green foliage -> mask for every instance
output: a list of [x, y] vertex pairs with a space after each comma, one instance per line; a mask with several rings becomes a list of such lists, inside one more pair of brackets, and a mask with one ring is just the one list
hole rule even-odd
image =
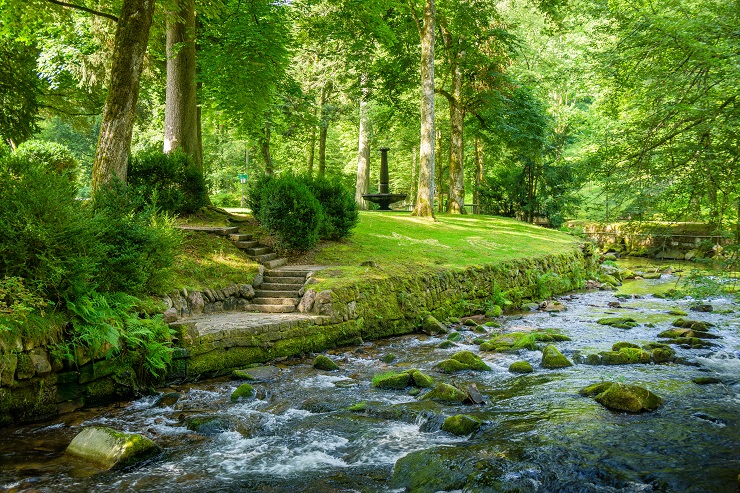
[[25, 160], [40, 166], [45, 167], [57, 173], [75, 172], [78, 164], [76, 159], [68, 148], [64, 145], [57, 143], [38, 140], [29, 140], [18, 146], [15, 152], [16, 156], [20, 159]]
[[36, 62], [38, 51], [34, 46], [27, 45], [0, 35], [0, 102], [0, 140], [10, 142], [19, 143], [30, 137], [37, 128], [36, 124], [38, 117], [38, 98], [41, 86], [41, 82], [36, 72]]
[[359, 220], [359, 215], [353, 193], [348, 189], [337, 179], [330, 179], [323, 177], [304, 179], [309, 189], [318, 200], [322, 207], [323, 213], [323, 220], [321, 224], [319, 234], [322, 239], [337, 240], [349, 236]]
[[172, 260], [182, 239], [181, 234], [172, 218], [161, 214], [150, 205], [141, 204], [141, 198], [124, 187], [115, 186], [99, 192], [96, 196], [94, 206], [95, 213], [91, 221], [90, 228], [94, 231], [102, 252], [98, 264], [98, 272], [95, 278], [98, 289], [104, 292], [123, 291], [132, 294], [158, 291], [166, 287], [165, 269], [172, 264]]
[[306, 185], [291, 175], [285, 175], [265, 181], [264, 187], [260, 193], [260, 202], [258, 212], [255, 216], [266, 229], [276, 235], [279, 247], [290, 250], [303, 251], [310, 250], [319, 242], [319, 229], [323, 220], [323, 214], [321, 205], [311, 192]]
[[180, 151], [169, 153], [153, 150], [140, 152], [132, 156], [129, 163], [128, 180], [131, 187], [144, 198], [147, 203], [167, 212], [175, 214], [186, 214], [194, 212], [207, 204], [207, 188], [201, 171], [196, 165], [191, 157]]
[[36, 322], [38, 317], [43, 317], [47, 309], [53, 306], [38, 293], [26, 286], [23, 279], [19, 277], [5, 277], [0, 280], [0, 331], [10, 331], [23, 328], [28, 325], [29, 321]]
[[122, 293], [106, 294], [92, 293], [67, 304], [70, 311], [74, 316], [71, 333], [64, 343], [57, 347], [57, 354], [71, 358], [76, 363], [79, 355], [78, 347], [92, 359], [108, 358], [125, 353], [135, 354], [143, 370], [151, 377], [157, 377], [161, 375], [171, 360], [172, 349], [170, 344], [172, 332], [168, 325], [163, 322], [161, 315], [151, 317], [139, 313], [141, 302], [138, 298]]

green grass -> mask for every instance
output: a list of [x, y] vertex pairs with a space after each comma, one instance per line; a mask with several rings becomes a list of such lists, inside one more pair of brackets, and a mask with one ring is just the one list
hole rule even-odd
[[178, 288], [184, 288], [202, 290], [206, 288], [219, 288], [234, 284], [240, 284], [251, 283], [258, 270], [258, 265], [226, 238], [202, 232], [188, 232], [185, 236], [181, 250], [175, 259], [171, 276], [171, 286]]
[[[511, 259], [561, 252], [575, 246], [579, 240], [571, 236], [511, 219], [478, 215], [437, 215], [437, 222], [413, 217], [408, 213], [360, 212], [360, 220], [351, 237], [345, 241], [323, 243], [312, 252], [297, 260], [302, 263], [337, 266], [317, 273], [317, 278], [322, 281], [322, 287], [340, 282], [336, 278], [376, 278], [403, 273], [409, 273], [434, 270], [460, 270], [472, 266], [481, 266]], [[368, 261], [374, 262], [377, 267], [361, 266]]]

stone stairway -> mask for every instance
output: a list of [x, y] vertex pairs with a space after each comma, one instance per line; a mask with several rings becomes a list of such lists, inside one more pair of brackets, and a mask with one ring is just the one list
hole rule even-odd
[[227, 236], [237, 247], [242, 250], [251, 258], [257, 262], [264, 265], [267, 269], [274, 269], [287, 263], [287, 259], [283, 258], [278, 258], [278, 256], [270, 247], [258, 244], [260, 243], [254, 240], [251, 234], [232, 233]]
[[288, 313], [295, 312], [301, 297], [299, 293], [305, 282], [310, 270], [288, 267], [265, 271], [262, 283], [255, 287], [255, 296], [251, 301], [250, 309], [264, 313]]

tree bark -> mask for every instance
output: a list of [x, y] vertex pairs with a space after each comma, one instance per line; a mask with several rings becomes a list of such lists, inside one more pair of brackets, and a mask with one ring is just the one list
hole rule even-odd
[[412, 208], [416, 205], [418, 182], [418, 167], [419, 151], [415, 146], [412, 150], [412, 159], [411, 182], [410, 192], [409, 196], [411, 201]]
[[166, 25], [166, 43], [167, 67], [164, 143], [164, 152], [168, 153], [180, 149], [186, 154], [192, 157], [199, 169], [202, 169], [202, 155], [198, 147], [198, 113], [196, 93], [195, 13], [193, 0], [178, 0], [179, 11], [168, 13]]
[[474, 213], [477, 213], [476, 208], [480, 211], [480, 188], [485, 178], [484, 156], [482, 145], [480, 141], [480, 137], [476, 135], [474, 140], [476, 169], [475, 178], [475, 184], [473, 193]]
[[462, 103], [462, 95], [463, 77], [461, 61], [465, 54], [459, 52], [454, 61], [452, 69], [452, 97], [450, 101], [450, 152], [449, 175], [449, 187], [447, 213], [460, 214], [466, 213], [464, 206], [465, 195], [464, 184], [464, 111]]
[[265, 122], [264, 132], [259, 142], [260, 148], [264, 163], [264, 168], [265, 174], [269, 175], [273, 175], [273, 165], [271, 157], [270, 145], [271, 135], [271, 130], [270, 121]]
[[[435, 167], [436, 176], [435, 183], [435, 193], [437, 204], [437, 211], [440, 213], [444, 212], [445, 208], [444, 201], [444, 185], [443, 174], [444, 170], [442, 165], [436, 162]], [[435, 156], [442, 156], [442, 148], [441, 131], [437, 129], [435, 139]]]
[[[417, 198], [412, 215], [417, 216], [434, 218], [433, 202], [434, 198], [435, 146], [434, 95], [434, 55], [435, 33], [435, 0], [425, 0], [423, 15], [423, 21], [415, 15], [421, 42], [421, 61], [420, 65], [421, 85], [421, 117], [420, 140], [420, 163]], [[410, 2], [412, 13], [416, 13], [412, 2]]]
[[[313, 173], [315, 157], [316, 131], [316, 125], [312, 124], [311, 126], [308, 147], [307, 160], [307, 171], [309, 176], [312, 177]], [[314, 108], [314, 120], [317, 116], [317, 110], [318, 109]]]
[[153, 17], [155, 0], [124, 0], [116, 31], [111, 69], [111, 77], [104, 107], [97, 149], [93, 166], [92, 187], [93, 195], [104, 186], [117, 179], [126, 182], [128, 161], [143, 61], [148, 42], [149, 32]]
[[319, 133], [318, 172], [318, 176], [324, 176], [326, 165], [326, 144], [330, 117], [327, 106], [332, 88], [331, 81], [327, 81], [322, 88], [320, 99], [320, 105], [321, 117]]
[[369, 166], [370, 152], [369, 139], [371, 130], [370, 125], [371, 124], [367, 106], [367, 100], [368, 92], [365, 85], [367, 76], [365, 74], [361, 77], [362, 91], [359, 106], [358, 166], [357, 167], [355, 201], [359, 209], [364, 210], [368, 210], [368, 202], [361, 196], [368, 193], [369, 185]]

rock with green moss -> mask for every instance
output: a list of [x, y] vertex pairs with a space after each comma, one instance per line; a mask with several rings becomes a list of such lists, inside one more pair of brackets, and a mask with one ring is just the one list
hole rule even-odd
[[509, 367], [509, 371], [513, 373], [523, 374], [530, 373], [534, 371], [532, 366], [529, 362], [525, 361], [519, 361], [512, 363]]
[[241, 399], [247, 399], [255, 396], [255, 392], [253, 387], [249, 384], [245, 383], [236, 388], [231, 395], [231, 401], [235, 402]]
[[434, 379], [430, 376], [422, 372], [417, 369], [411, 369], [403, 372], [410, 375], [413, 383], [416, 387], [425, 388], [432, 388], [434, 385]]
[[381, 357], [381, 361], [385, 363], [389, 364], [396, 360], [397, 356], [393, 353], [387, 353]]
[[465, 401], [468, 396], [466, 392], [464, 392], [449, 384], [443, 383], [438, 383], [435, 388], [425, 394], [420, 398], [423, 400], [429, 400], [429, 399], [446, 402], [453, 402], [461, 403]]
[[441, 349], [446, 349], [457, 346], [455, 343], [449, 340], [444, 340], [446, 341], [443, 341], [437, 346]]
[[627, 342], [619, 342], [612, 345], [612, 351], [618, 351], [623, 348], [637, 348], [641, 347], [633, 343]]
[[653, 280], [662, 278], [662, 274], [658, 272], [654, 272], [652, 273], [644, 273], [640, 276], [646, 279], [651, 279]]
[[469, 351], [461, 351], [455, 354], [450, 358], [460, 362], [467, 366], [470, 369], [478, 371], [490, 371], [491, 369], [480, 357]]
[[339, 366], [330, 358], [324, 355], [317, 355], [313, 363], [313, 367], [320, 370], [329, 371], [334, 371], [339, 369]]
[[652, 358], [654, 363], [663, 363], [672, 362], [675, 358], [675, 351], [671, 347], [666, 344], [654, 343], [648, 343], [643, 348], [651, 352]]
[[492, 339], [480, 345], [480, 349], [483, 351], [494, 351], [498, 352], [517, 351], [520, 349], [526, 349], [535, 350], [537, 347], [537, 339], [532, 333], [522, 332], [514, 332], [506, 334], [499, 334]]
[[356, 412], [358, 413], [366, 411], [368, 407], [368, 403], [366, 401], [362, 401], [357, 403], [356, 403], [348, 407], [347, 410], [351, 412]]
[[463, 363], [453, 359], [448, 359], [439, 362], [435, 365], [435, 369], [441, 372], [449, 374], [463, 371], [471, 369]]
[[635, 319], [628, 317], [606, 317], [598, 320], [597, 319], [597, 323], [601, 325], [606, 325], [617, 328], [622, 329], [629, 329], [639, 326]]
[[621, 286], [621, 282], [617, 280], [614, 276], [607, 274], [602, 274], [598, 277], [598, 281], [604, 284], [607, 284], [613, 287], [616, 287]]
[[72, 441], [66, 449], [67, 453], [85, 460], [103, 469], [123, 468], [153, 457], [161, 452], [160, 448], [148, 438], [138, 434], [120, 432], [108, 427], [90, 427], [82, 430]]
[[585, 396], [592, 397], [598, 402], [609, 409], [637, 413], [649, 411], [653, 411], [662, 405], [663, 401], [659, 396], [642, 387], [626, 384], [611, 382], [603, 382], [583, 388], [579, 393]]
[[459, 436], [464, 436], [469, 435], [480, 428], [481, 424], [481, 420], [468, 415], [461, 414], [447, 417], [441, 427], [443, 431]]
[[503, 310], [501, 306], [497, 305], [493, 305], [486, 311], [485, 316], [488, 318], [493, 318], [501, 316], [503, 314]]
[[640, 364], [646, 364], [652, 361], [651, 353], [640, 348], [624, 347], [617, 351], [605, 351], [599, 353], [601, 359], [599, 364], [606, 365], [617, 365]]
[[691, 380], [696, 384], [699, 385], [705, 385], [716, 384], [721, 383], [721, 379], [714, 377], [696, 377]]
[[682, 318], [678, 318], [671, 324], [676, 327], [691, 329], [698, 332], [704, 332], [708, 331], [713, 324], [706, 322], [687, 319]]
[[431, 315], [424, 318], [421, 328], [422, 332], [433, 336], [442, 333], [446, 333], [447, 329], [438, 319]]
[[447, 339], [448, 341], [457, 342], [461, 341], [464, 337], [458, 332], [453, 332], [449, 334], [448, 333]]
[[187, 429], [203, 435], [215, 435], [229, 431], [234, 429], [234, 423], [223, 417], [217, 416], [198, 416], [187, 420], [186, 425]]
[[405, 372], [403, 373], [388, 372], [383, 374], [377, 375], [373, 378], [372, 382], [373, 386], [380, 388], [397, 389], [404, 389], [410, 385], [412, 380], [411, 375]]
[[549, 345], [543, 349], [543, 354], [541, 364], [542, 367], [548, 369], [556, 369], [573, 366], [573, 363], [566, 358], [555, 346]]
[[668, 311], [668, 314], [676, 316], [686, 316], [689, 314], [688, 313], [682, 310], [678, 309], [673, 309]]

